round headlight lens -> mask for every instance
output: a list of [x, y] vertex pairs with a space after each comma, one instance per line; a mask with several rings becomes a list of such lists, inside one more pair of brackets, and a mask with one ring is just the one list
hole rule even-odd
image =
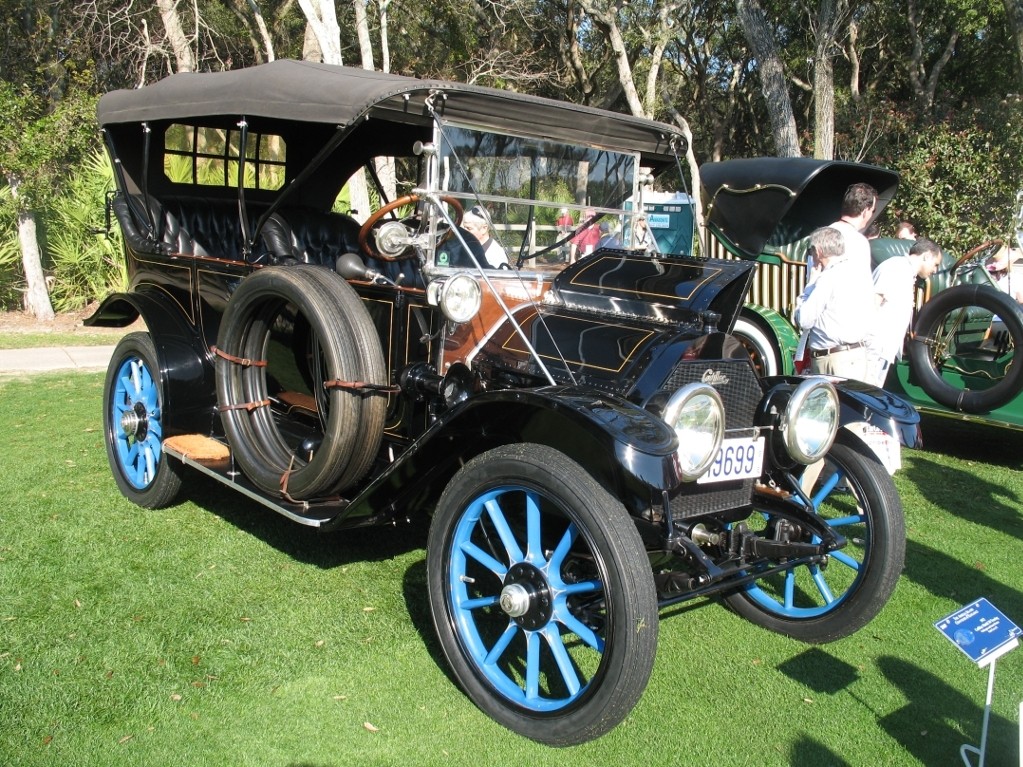
[[724, 436], [724, 410], [719, 393], [711, 386], [701, 383], [691, 383], [677, 390], [669, 399], [664, 411], [664, 419], [675, 431], [679, 444], [677, 452], [683, 478], [688, 481], [694, 480], [704, 473], [717, 456]]
[[809, 465], [822, 458], [830, 448], [838, 430], [839, 406], [837, 394], [831, 383], [821, 378], [808, 378], [801, 383], [793, 393], [785, 410], [780, 426], [787, 452], [794, 460]]
[[461, 323], [471, 320], [480, 310], [482, 294], [478, 281], [466, 273], [458, 273], [446, 280], [444, 285], [441, 289], [440, 306], [445, 316], [452, 322]]

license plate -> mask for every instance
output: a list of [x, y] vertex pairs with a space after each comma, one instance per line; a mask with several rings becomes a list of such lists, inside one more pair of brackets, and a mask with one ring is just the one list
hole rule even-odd
[[758, 438], [730, 438], [724, 440], [715, 461], [706, 472], [697, 479], [697, 484], [731, 481], [761, 476], [764, 451], [764, 437]]

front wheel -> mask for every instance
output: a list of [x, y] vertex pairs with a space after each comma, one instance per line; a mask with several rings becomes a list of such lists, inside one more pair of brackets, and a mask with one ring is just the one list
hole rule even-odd
[[536, 444], [499, 447], [472, 460], [456, 474], [440, 499], [430, 531], [427, 557], [428, 587], [433, 619], [445, 656], [466, 693], [485, 713], [519, 734], [550, 745], [563, 746], [589, 741], [609, 731], [629, 713], [647, 685], [655, 654], [658, 625], [656, 596], [649, 563], [636, 528], [623, 507], [577, 464], [558, 451]]
[[[768, 575], [725, 597], [727, 603], [739, 614], [768, 629], [811, 643], [829, 642], [854, 633], [876, 616], [891, 597], [903, 567], [905, 551], [905, 531], [901, 504], [893, 482], [882, 464], [863, 446], [849, 438], [835, 443], [821, 464], [809, 466], [804, 473], [805, 490], [821, 518], [847, 541], [845, 547], [830, 554], [824, 563], [798, 566]], [[763, 524], [767, 532], [784, 522], [765, 514]], [[818, 542], [817, 537], [802, 533], [806, 542]], [[766, 562], [762, 567], [775, 566], [780, 562]]]
[[164, 392], [154, 344], [148, 333], [138, 332], [126, 335], [116, 347], [108, 368], [104, 389], [104, 431], [108, 459], [116, 482], [122, 494], [137, 505], [147, 508], [161, 508], [169, 505], [177, 498], [182, 482], [183, 464], [167, 458], [162, 449], [164, 434]]

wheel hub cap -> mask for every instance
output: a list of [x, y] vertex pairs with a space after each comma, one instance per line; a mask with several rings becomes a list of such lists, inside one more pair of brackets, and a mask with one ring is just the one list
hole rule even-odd
[[500, 606], [510, 617], [517, 618], [522, 616], [528, 611], [530, 602], [530, 595], [528, 590], [522, 585], [517, 583], [506, 585], [502, 590], [500, 600]]
[[550, 621], [553, 614], [553, 598], [547, 578], [541, 570], [532, 565], [520, 562], [509, 568], [499, 599], [499, 603], [503, 611], [513, 620], [526, 630], [539, 630]]
[[133, 437], [140, 442], [145, 439], [148, 430], [146, 408], [141, 402], [137, 402], [130, 410], [126, 410], [122, 415], [120, 421], [120, 426], [123, 434], [127, 437]]

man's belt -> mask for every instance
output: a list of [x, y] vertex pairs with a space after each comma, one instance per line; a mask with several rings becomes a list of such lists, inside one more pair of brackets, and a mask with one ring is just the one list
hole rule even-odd
[[862, 342], [854, 342], [856, 343], [841, 344], [825, 349], [810, 350], [809, 354], [811, 358], [816, 359], [840, 352], [860, 348], [864, 345]]

